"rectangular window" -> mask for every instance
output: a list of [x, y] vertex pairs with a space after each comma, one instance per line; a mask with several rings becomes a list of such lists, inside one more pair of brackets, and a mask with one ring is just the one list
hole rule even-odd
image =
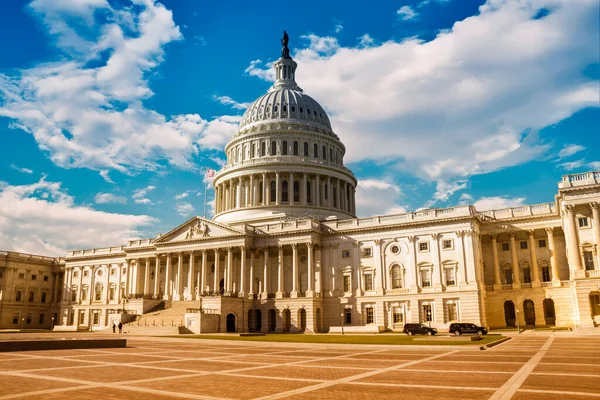
[[19, 273], [18, 277], [20, 278], [18, 279], [25, 279], [25, 274], [23, 273]]
[[69, 313], [68, 318], [68, 325], [74, 325], [74, 322], [75, 312], [73, 311]]
[[37, 275], [33, 274], [31, 277], [31, 280], [35, 280], [33, 281], [37, 280]]
[[550, 271], [549, 267], [545, 266], [541, 268], [542, 272], [542, 281], [544, 282], [548, 282], [551, 280], [550, 277]]
[[45, 317], [45, 313], [44, 315], [43, 313], [39, 315], [39, 324], [42, 325], [44, 324]]
[[456, 272], [455, 268], [447, 268], [445, 269], [446, 277], [446, 284], [447, 286], [451, 286], [456, 285]]
[[350, 258], [350, 250], [342, 250], [342, 258]]
[[594, 270], [594, 266], [593, 253], [590, 251], [584, 251], [583, 254], [584, 263], [586, 271], [587, 270]]
[[420, 271], [421, 275], [421, 286], [424, 287], [430, 287], [431, 285], [430, 273], [429, 269], [425, 269]]
[[30, 303], [34, 302], [35, 292], [31, 291], [29, 292], [29, 296], [28, 300]]
[[77, 286], [73, 286], [71, 290], [71, 300], [72, 302], [76, 302], [77, 300]]
[[121, 287], [120, 294], [121, 298], [125, 298], [125, 284], [122, 284]]
[[[600, 315], [600, 295], [590, 295], [591, 311], [592, 316], [595, 316]], [[18, 314], [14, 314], [17, 315], [18, 318]]]
[[419, 251], [424, 252], [429, 251], [429, 243], [427, 242], [419, 242]]
[[403, 312], [401, 307], [394, 307], [393, 312], [393, 323], [396, 324], [403, 324], [404, 322], [404, 317]]
[[525, 250], [528, 249], [528, 242], [526, 241], [521, 241], [520, 244], [520, 248], [521, 250]]
[[125, 275], [126, 273], [126, 267], [123, 267], [122, 270], [122, 275]]
[[110, 273], [111, 277], [112, 276], [116, 275], [116, 268], [111, 268]]
[[352, 311], [350, 308], [346, 308], [345, 311], [345, 324], [349, 325], [352, 324]]
[[546, 240], [547, 239], [542, 239], [538, 240], [538, 247], [541, 248], [545, 248], [547, 247]]
[[79, 273], [76, 269], [74, 272], [73, 270], [73, 277], [76, 278], [78, 277]]
[[85, 270], [83, 274], [84, 277], [88, 277], [89, 275], [89, 271], [87, 270]]
[[447, 304], [447, 314], [448, 322], [452, 321], [456, 321], [458, 320], [457, 311], [457, 304], [455, 303], [451, 303]]
[[82, 301], [87, 301], [88, 299], [88, 289], [87, 287], [83, 287], [82, 290]]
[[98, 325], [99, 323], [99, 314], [96, 310], [93, 314], [93, 323], [94, 325]]
[[513, 274], [511, 269], [505, 269], [504, 272], [504, 283], [507, 284], [512, 284], [513, 282]]
[[371, 274], [365, 274], [364, 277], [365, 291], [372, 291], [373, 289], [373, 275]]
[[579, 227], [581, 228], [588, 227], [588, 218], [586, 217], [581, 217], [579, 218], [578, 219]]
[[79, 319], [78, 323], [79, 325], [83, 325], [84, 323], [85, 317], [85, 313], [82, 309], [79, 313]]
[[109, 290], [109, 300], [113, 301], [115, 298], [116, 288], [114, 287], [110, 287]]
[[13, 316], [12, 324], [15, 325], [17, 325], [19, 323], [19, 319], [20, 317], [19, 313], [14, 313]]
[[449, 250], [453, 248], [453, 243], [452, 239], [447, 239], [442, 241], [442, 249], [445, 250]]
[[509, 243], [507, 242], [503, 243], [501, 243], [501, 250], [504, 251], [509, 251], [510, 249]]
[[531, 283], [531, 268], [523, 268], [523, 282], [526, 283]]
[[42, 292], [41, 297], [41, 303], [46, 303], [47, 292], [46, 294], [46, 292]]
[[22, 292], [21, 290], [17, 290], [16, 293], [15, 300], [16, 302], [20, 302], [22, 297]]
[[343, 284], [344, 292], [350, 292], [351, 290], [351, 286], [350, 276], [348, 275], [344, 275], [343, 278]]
[[373, 324], [374, 322], [374, 309], [372, 308], [366, 308], [366, 323], [369, 324]]
[[43, 278], [44, 283], [45, 282], [48, 282], [49, 280], [49, 278], [46, 274]]
[[28, 313], [27, 316], [26, 320], [26, 324], [31, 324], [32, 322], [33, 317], [33, 313]]
[[370, 247], [365, 247], [367, 248], [363, 248], [363, 256], [366, 257], [372, 257], [372, 248]]
[[422, 307], [423, 316], [423, 320], [426, 322], [430, 322], [433, 321], [432, 308], [433, 307], [429, 304], [424, 304]]

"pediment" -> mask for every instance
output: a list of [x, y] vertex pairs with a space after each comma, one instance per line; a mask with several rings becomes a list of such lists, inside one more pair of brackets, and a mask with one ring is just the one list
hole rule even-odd
[[201, 217], [195, 216], [181, 225], [160, 237], [154, 244], [162, 244], [174, 242], [191, 241], [204, 240], [217, 237], [221, 238], [231, 236], [238, 236], [244, 233], [228, 226], [211, 221]]

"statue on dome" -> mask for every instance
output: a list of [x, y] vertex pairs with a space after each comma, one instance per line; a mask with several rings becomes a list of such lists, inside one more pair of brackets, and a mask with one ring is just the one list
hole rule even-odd
[[289, 38], [289, 37], [286, 31], [284, 29], [284, 34], [282, 40], [281, 38], [282, 48], [282, 52], [281, 56], [282, 58], [291, 59], [291, 58], [288, 46]]

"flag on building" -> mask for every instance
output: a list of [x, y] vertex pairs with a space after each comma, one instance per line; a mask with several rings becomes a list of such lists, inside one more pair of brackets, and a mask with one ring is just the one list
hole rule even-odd
[[216, 171], [212, 169], [207, 169], [206, 173], [205, 174], [205, 178], [211, 178], [215, 176]]

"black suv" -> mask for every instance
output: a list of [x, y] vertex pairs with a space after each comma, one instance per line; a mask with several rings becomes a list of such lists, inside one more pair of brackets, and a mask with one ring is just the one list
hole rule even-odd
[[462, 335], [463, 333], [467, 334], [468, 333], [480, 335], [485, 335], [488, 333], [486, 329], [471, 323], [452, 323], [449, 328], [449, 333], [456, 335]]
[[429, 335], [429, 336], [437, 334], [437, 329], [429, 327], [423, 324], [417, 323], [409, 323], [404, 325], [403, 332], [404, 333], [410, 336], [410, 335], [421, 334]]

